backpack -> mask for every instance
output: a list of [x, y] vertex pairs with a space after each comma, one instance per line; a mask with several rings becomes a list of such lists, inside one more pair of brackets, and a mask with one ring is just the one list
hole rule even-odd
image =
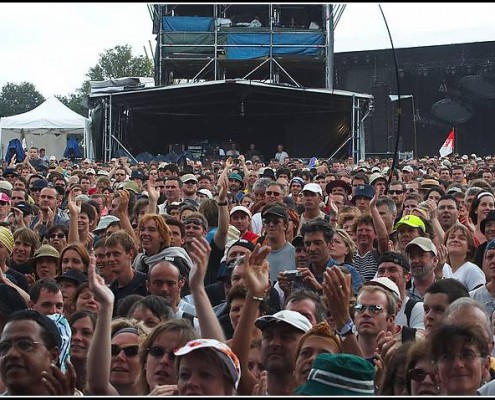
[[406, 304], [405, 309], [405, 313], [407, 321], [407, 325], [409, 328], [410, 323], [410, 319], [412, 311], [414, 307], [418, 302], [419, 301], [409, 298]]
[[13, 139], [9, 141], [7, 149], [7, 153], [5, 159], [7, 165], [10, 164], [11, 160], [14, 155], [16, 156], [16, 163], [19, 163], [23, 161], [25, 157], [25, 152], [19, 139]]
[[416, 339], [416, 333], [417, 329], [406, 326], [402, 326], [401, 335], [401, 339], [402, 343], [404, 343], [408, 341], [415, 341]]

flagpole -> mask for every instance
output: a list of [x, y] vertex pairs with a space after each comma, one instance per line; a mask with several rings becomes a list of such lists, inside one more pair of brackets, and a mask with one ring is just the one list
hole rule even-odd
[[458, 148], [457, 141], [456, 130], [456, 126], [455, 124], [452, 128], [452, 129], [454, 132], [454, 143], [453, 154], [457, 154], [457, 146]]

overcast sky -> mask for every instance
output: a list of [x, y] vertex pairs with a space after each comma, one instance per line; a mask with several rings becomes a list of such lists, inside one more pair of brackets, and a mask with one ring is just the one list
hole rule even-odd
[[[150, 56], [150, 41], [154, 50], [155, 39], [152, 33], [152, 24], [146, 3], [40, 3], [0, 3], [0, 88], [9, 83], [31, 82], [46, 98], [55, 95], [68, 95], [81, 86], [89, 69], [97, 64], [99, 55], [106, 50], [116, 46], [128, 44], [132, 46], [134, 55], [145, 55], [145, 46]], [[495, 3], [383, 3], [382, 8], [390, 30], [395, 48], [488, 41], [495, 40]], [[389, 36], [378, 3], [352, 3], [347, 5], [335, 31], [335, 52], [381, 49], [390, 48]]]

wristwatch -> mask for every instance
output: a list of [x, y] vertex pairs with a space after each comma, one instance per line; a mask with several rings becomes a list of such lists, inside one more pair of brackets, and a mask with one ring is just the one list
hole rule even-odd
[[356, 332], [356, 328], [354, 323], [352, 320], [348, 320], [340, 330], [336, 329], [336, 332], [342, 340], [344, 342], [345, 338], [351, 334], [355, 334]]

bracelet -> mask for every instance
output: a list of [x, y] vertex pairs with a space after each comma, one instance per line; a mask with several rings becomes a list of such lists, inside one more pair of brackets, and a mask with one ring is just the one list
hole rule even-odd
[[220, 206], [227, 206], [228, 204], [228, 202], [226, 201], [222, 202], [217, 202], [217, 205]]
[[252, 299], [256, 301], [264, 301], [264, 298], [263, 297], [251, 296], [251, 300]]

